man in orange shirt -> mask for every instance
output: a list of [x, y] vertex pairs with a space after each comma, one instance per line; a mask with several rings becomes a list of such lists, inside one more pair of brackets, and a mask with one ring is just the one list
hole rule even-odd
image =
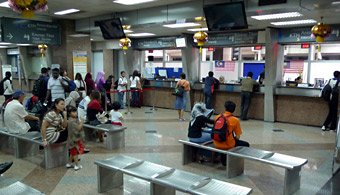
[[[241, 129], [239, 120], [231, 114], [235, 111], [236, 106], [234, 102], [230, 101], [226, 101], [224, 105], [225, 109], [225, 111], [223, 114], [224, 117], [227, 118], [228, 133], [227, 136], [226, 141], [222, 142], [220, 142], [213, 140], [214, 144], [217, 149], [220, 149], [227, 150], [237, 146], [244, 146], [249, 147], [249, 143], [245, 141], [240, 140], [240, 136], [242, 133], [242, 129]], [[221, 159], [222, 165], [226, 166], [226, 155], [221, 154]], [[219, 115], [215, 117], [215, 121], [221, 116]]]

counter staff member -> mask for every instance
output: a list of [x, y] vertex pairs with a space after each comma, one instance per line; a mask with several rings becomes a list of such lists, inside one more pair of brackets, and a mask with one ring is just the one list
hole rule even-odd
[[247, 77], [241, 80], [241, 112], [240, 119], [243, 120], [248, 120], [248, 115], [247, 117], [249, 107], [251, 102], [251, 97], [253, 90], [254, 85], [258, 85], [258, 83], [254, 80], [252, 79], [253, 75], [253, 73], [252, 72], [248, 72]]

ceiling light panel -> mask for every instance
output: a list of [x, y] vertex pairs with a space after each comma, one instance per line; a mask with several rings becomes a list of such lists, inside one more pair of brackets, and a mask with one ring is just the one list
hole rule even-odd
[[0, 45], [11, 45], [13, 43], [1, 42], [0, 41]]
[[81, 11], [77, 9], [67, 9], [69, 10], [65, 10], [53, 13], [56, 15], [64, 15], [73, 13]]
[[203, 31], [208, 31], [208, 28], [195, 28], [193, 29], [188, 29], [186, 30], [194, 32]]
[[123, 30], [125, 34], [126, 33], [132, 33], [134, 31], [130, 30]]
[[300, 17], [303, 15], [298, 12], [289, 12], [285, 13], [271, 14], [263, 15], [251, 16], [251, 18], [258, 20], [263, 20], [280, 19], [285, 18]]
[[340, 3], [340, 1], [336, 1], [332, 2], [332, 5], [339, 5]]
[[272, 22], [270, 23], [276, 26], [281, 26], [292, 25], [307, 24], [312, 24], [318, 22], [312, 19], [307, 19], [309, 20], [300, 20], [290, 21], [276, 22]]
[[129, 37], [140, 37], [149, 36], [153, 36], [156, 34], [150, 33], [132, 33], [134, 34], [129, 34]]
[[154, 1], [155, 0], [116, 0], [114, 1], [113, 2], [113, 3], [117, 3], [125, 5], [132, 5], [146, 3]]
[[190, 23], [181, 23], [169, 24], [163, 25], [164, 27], [173, 28], [179, 28], [192, 27], [199, 26], [201, 25], [197, 23], [193, 23], [189, 22]]
[[8, 1], [0, 3], [0, 7], [3, 7], [10, 8], [9, 3], [8, 5]]

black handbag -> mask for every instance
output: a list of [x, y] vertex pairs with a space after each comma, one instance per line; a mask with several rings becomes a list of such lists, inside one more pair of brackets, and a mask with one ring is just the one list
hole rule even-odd
[[179, 97], [183, 97], [184, 93], [184, 87], [180, 86], [182, 87], [175, 88], [175, 91], [171, 94]]

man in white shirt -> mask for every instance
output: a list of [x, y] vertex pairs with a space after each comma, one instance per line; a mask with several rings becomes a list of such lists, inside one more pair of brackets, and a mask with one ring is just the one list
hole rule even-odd
[[[25, 95], [23, 91], [19, 90], [18, 90], [13, 93], [13, 100], [7, 104], [6, 109], [5, 107], [4, 117], [5, 125], [7, 128], [8, 132], [13, 133], [26, 134], [29, 130], [33, 130], [30, 125], [24, 120], [39, 122], [39, 118], [28, 114], [24, 108], [23, 104], [22, 104], [25, 98]], [[39, 129], [34, 129], [34, 130], [39, 131]]]
[[47, 86], [48, 91], [47, 92], [45, 103], [47, 103], [50, 96], [51, 96], [51, 100], [53, 103], [55, 99], [60, 98], [66, 99], [65, 98], [65, 87], [67, 87], [65, 83], [62, 81], [62, 77], [60, 75], [59, 70], [58, 68], [54, 68], [52, 71], [52, 76], [53, 77], [49, 78]]
[[125, 71], [121, 71], [121, 76], [118, 81], [118, 85], [117, 90], [119, 91], [118, 94], [119, 99], [118, 97], [118, 99], [121, 106], [121, 109], [124, 109], [124, 98], [125, 90], [127, 90], [127, 86], [128, 82], [127, 80]]

